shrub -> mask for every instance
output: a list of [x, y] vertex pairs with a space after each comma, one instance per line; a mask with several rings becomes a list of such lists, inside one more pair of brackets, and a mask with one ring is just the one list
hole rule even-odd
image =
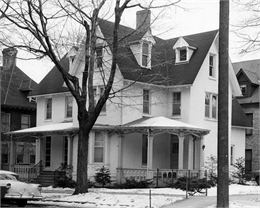
[[188, 179], [188, 191], [190, 195], [194, 195], [196, 193], [205, 193], [204, 189], [208, 188], [213, 187], [215, 186], [215, 182], [212, 180], [208, 180], [207, 182], [206, 178], [202, 178], [202, 179], [196, 177], [192, 177], [189, 179], [185, 176], [177, 179], [175, 183], [174, 181], [173, 187], [179, 189], [186, 191], [186, 187], [187, 185], [186, 183]]
[[153, 179], [140, 180], [140, 181], [135, 180], [133, 177], [129, 177], [131, 178], [125, 178], [125, 182], [121, 184], [120, 183], [120, 188], [125, 189], [141, 188], [146, 188], [151, 187], [149, 186], [153, 183]]
[[246, 184], [246, 181], [250, 180], [250, 175], [248, 176], [249, 175], [245, 173], [245, 159], [242, 157], [239, 158], [235, 160], [237, 161], [233, 164], [231, 165], [235, 168], [232, 172], [231, 170], [231, 176], [234, 178], [238, 179], [238, 184], [242, 184], [242, 185]]
[[55, 176], [54, 185], [54, 187], [69, 188], [74, 188], [76, 187], [76, 183], [72, 178], [72, 177], [65, 176], [67, 175], [64, 172], [60, 171], [59, 173], [58, 171], [58, 176]]
[[111, 184], [112, 180], [111, 182], [110, 170], [104, 166], [103, 166], [99, 168], [97, 168], [97, 171], [94, 177], [96, 182], [102, 185], [102, 187], [106, 186], [107, 184]]
[[205, 167], [205, 168], [207, 172], [207, 177], [208, 177], [210, 181], [215, 182], [213, 183], [217, 184], [217, 177], [218, 179], [217, 174], [217, 158], [216, 156], [210, 155], [210, 157], [208, 157], [206, 162], [204, 163], [206, 164]]

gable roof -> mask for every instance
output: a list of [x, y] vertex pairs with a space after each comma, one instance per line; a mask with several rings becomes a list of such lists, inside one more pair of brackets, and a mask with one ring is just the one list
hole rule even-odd
[[[38, 85], [29, 95], [31, 96], [42, 95], [53, 94], [58, 93], [69, 92], [69, 89], [63, 85], [64, 83], [64, 81], [62, 75], [58, 70], [56, 66], [54, 66], [49, 72], [42, 80]], [[69, 58], [65, 55], [60, 61], [61, 64], [63, 68], [67, 71], [69, 71]]]
[[[185, 36], [181, 36], [189, 45], [197, 47], [197, 49], [193, 54], [189, 62], [184, 64], [175, 64], [175, 52], [173, 48], [179, 37], [166, 40], [153, 36], [156, 42], [152, 48], [152, 69], [145, 69], [139, 66], [129, 46], [129, 42], [135, 41], [142, 38], [145, 32], [140, 32], [128, 27], [120, 25], [119, 30], [119, 37], [120, 39], [118, 53], [118, 63], [117, 63], [122, 74], [125, 79], [129, 80], [168, 86], [177, 85], [185, 85], [193, 83], [204, 60], [218, 32], [218, 30]], [[110, 43], [112, 39], [112, 35], [114, 23], [100, 19], [98, 23], [101, 31], [104, 36], [106, 41]]]
[[247, 117], [246, 116], [244, 112], [237, 99], [235, 98], [233, 98], [232, 103], [232, 126], [241, 127], [246, 127], [250, 128], [251, 127]]
[[235, 73], [237, 74], [241, 68], [256, 73], [260, 78], [260, 59], [255, 59], [257, 60], [251, 60], [239, 62], [232, 63]]
[[2, 68], [4, 67], [0, 67], [1, 73], [1, 107], [16, 108], [23, 109], [36, 110], [36, 103], [32, 102], [29, 102], [28, 96], [29, 92], [37, 87], [37, 83], [34, 81], [15, 65], [13, 63], [9, 68], [5, 69]]

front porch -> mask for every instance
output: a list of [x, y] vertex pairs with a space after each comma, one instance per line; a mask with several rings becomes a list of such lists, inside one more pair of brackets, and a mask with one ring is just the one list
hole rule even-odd
[[[112, 179], [118, 183], [124, 182], [125, 178], [133, 177], [137, 180], [153, 179], [160, 187], [177, 177], [186, 176], [203, 176], [202, 169], [204, 162], [204, 136], [210, 131], [198, 127], [187, 124], [163, 117], [153, 117], [151, 118], [143, 118], [121, 126], [97, 125], [94, 126], [89, 136], [89, 148], [88, 175], [91, 181], [93, 180], [97, 168], [104, 165], [110, 169]], [[78, 142], [77, 133], [77, 128], [69, 124], [52, 124], [51, 127], [45, 126], [37, 127], [33, 129], [23, 130], [12, 132], [13, 136], [20, 136], [26, 134], [36, 137], [36, 164], [41, 164], [37, 170], [54, 171], [58, 169], [62, 163], [70, 166], [71, 170], [70, 174], [75, 181], [77, 172], [77, 146]], [[20, 166], [13, 169], [20, 175], [31, 175], [31, 167]], [[49, 128], [52, 128], [50, 132]]]

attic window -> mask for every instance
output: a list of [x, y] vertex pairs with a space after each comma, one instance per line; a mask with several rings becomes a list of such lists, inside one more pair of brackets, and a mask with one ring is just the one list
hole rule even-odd
[[177, 48], [175, 49], [176, 57], [176, 63], [187, 62], [188, 60], [188, 48], [186, 47], [180, 47], [182, 48]]
[[187, 50], [185, 47], [184, 49], [180, 49], [179, 54], [180, 52], [180, 61], [186, 61], [187, 59]]
[[142, 45], [142, 66], [147, 67], [148, 65], [149, 50], [149, 46], [147, 42], [146, 44], [145, 41]]

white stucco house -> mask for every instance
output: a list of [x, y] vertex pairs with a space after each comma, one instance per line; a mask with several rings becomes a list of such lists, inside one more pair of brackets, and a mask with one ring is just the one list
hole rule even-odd
[[[137, 179], [154, 178], [157, 169], [162, 178], [170, 178], [180, 174], [186, 174], [189, 170], [195, 174], [199, 173], [203, 168], [207, 159], [210, 155], [217, 156], [218, 75], [218, 30], [164, 40], [153, 36], [149, 27], [150, 18], [146, 18], [145, 24], [139, 24], [143, 19], [144, 14], [150, 17], [150, 13], [146, 11], [137, 12], [137, 30], [120, 25], [119, 31], [120, 37], [130, 34], [119, 48], [119, 54], [113, 92], [119, 91], [107, 101], [90, 135], [89, 146], [89, 173], [90, 179], [95, 173], [96, 168], [104, 165], [110, 169], [112, 178], [120, 182], [126, 177], [132, 176]], [[43, 171], [53, 171], [60, 167], [61, 162], [72, 166], [72, 177], [76, 179], [78, 136], [77, 105], [55, 66], [30, 95], [31, 98], [37, 102], [37, 127], [14, 132], [12, 131], [13, 139], [26, 134], [37, 137], [36, 148], [36, 164], [42, 163]], [[245, 115], [234, 97], [241, 94], [239, 86], [231, 64], [230, 63], [229, 74], [229, 127], [230, 163], [234, 162], [237, 157], [244, 157], [245, 151], [245, 131], [247, 127]], [[100, 38], [97, 42], [97, 53], [96, 66], [97, 70], [94, 78], [95, 92], [97, 98], [102, 94], [111, 59], [109, 43], [112, 33], [113, 23], [100, 19], [97, 33]], [[61, 61], [64, 67], [72, 74], [81, 78], [82, 71], [84, 64], [84, 48], [73, 49]], [[99, 68], [104, 69], [104, 73], [100, 75]]]

